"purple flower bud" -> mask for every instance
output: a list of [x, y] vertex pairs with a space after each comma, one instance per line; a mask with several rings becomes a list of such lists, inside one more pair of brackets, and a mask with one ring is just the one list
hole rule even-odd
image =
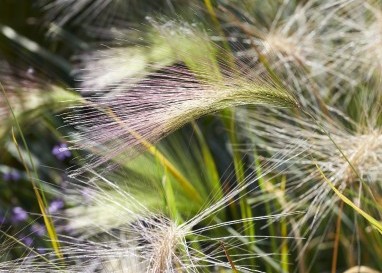
[[12, 170], [12, 171], [4, 173], [3, 176], [4, 181], [16, 181], [20, 180], [21, 176], [19, 172], [15, 170]]
[[30, 247], [33, 243], [33, 239], [30, 237], [26, 236], [26, 237], [21, 238], [21, 241], [26, 245]]
[[10, 181], [12, 179], [11, 174], [10, 172], [7, 172], [3, 174], [3, 180], [6, 181]]
[[62, 161], [66, 159], [67, 158], [71, 157], [71, 153], [68, 148], [68, 147], [65, 143], [61, 143], [59, 144], [54, 146], [52, 150], [52, 154], [59, 160]]
[[59, 199], [52, 201], [48, 208], [48, 212], [51, 213], [55, 213], [57, 212], [64, 207], [64, 201], [60, 199]]
[[27, 220], [28, 216], [27, 212], [22, 208], [20, 207], [14, 207], [12, 210], [12, 217], [11, 215], [12, 222], [17, 223], [22, 222], [26, 220]]
[[31, 226], [31, 231], [35, 234], [40, 237], [44, 236], [46, 234], [46, 230], [44, 226], [38, 223], [36, 223]]

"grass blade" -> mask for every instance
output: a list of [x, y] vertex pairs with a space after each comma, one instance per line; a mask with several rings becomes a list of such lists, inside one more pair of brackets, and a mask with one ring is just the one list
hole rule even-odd
[[325, 175], [317, 163], [316, 166], [320, 173], [324, 179], [335, 193], [336, 193], [341, 200], [352, 208], [358, 213], [364, 217], [368, 222], [382, 234], [382, 226], [381, 222], [377, 220], [373, 217], [364, 211], [356, 205], [348, 198], [337, 189], [333, 184]]

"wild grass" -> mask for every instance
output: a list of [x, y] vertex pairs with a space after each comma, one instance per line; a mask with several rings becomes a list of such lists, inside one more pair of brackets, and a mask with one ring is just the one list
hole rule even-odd
[[[380, 37], [381, 6], [378, 1], [345, 0], [341, 1], [222, 1], [167, 1], [155, 4], [132, 1], [77, 1], [52, 0], [39, 2], [34, 8], [45, 15], [40, 26], [51, 31], [54, 25], [57, 36], [48, 34], [49, 46], [0, 20], [1, 43], [12, 42], [12, 47], [48, 63], [65, 74], [59, 81], [46, 66], [26, 65], [23, 59], [13, 68], [12, 54], [0, 62], [0, 80], [4, 85], [5, 100], [0, 100], [0, 138], [4, 156], [0, 158], [0, 171], [3, 176], [0, 205], [1, 237], [5, 245], [0, 264], [0, 272], [298, 272], [378, 272], [382, 270], [381, 209], [382, 142], [381, 125]], [[26, 189], [31, 183], [36, 190], [35, 197]], [[38, 226], [44, 222], [45, 228], [42, 233]]]

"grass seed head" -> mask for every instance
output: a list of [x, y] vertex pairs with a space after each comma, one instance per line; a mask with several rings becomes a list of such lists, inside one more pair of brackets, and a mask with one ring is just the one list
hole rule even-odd
[[[89, 94], [87, 101], [75, 109], [78, 113], [67, 117], [68, 124], [73, 125], [78, 129], [78, 133], [74, 135], [75, 143], [78, 148], [90, 150], [96, 155], [88, 159], [85, 166], [91, 168], [101, 165], [118, 156], [131, 157], [141, 150], [145, 149], [145, 143], [155, 143], [162, 138], [187, 123], [204, 115], [217, 112], [223, 109], [236, 106], [252, 104], [265, 104], [271, 106], [296, 107], [298, 104], [294, 97], [285, 89], [269, 79], [247, 78], [241, 63], [230, 67], [223, 63], [219, 63], [217, 56], [217, 47], [202, 33], [189, 26], [180, 27], [173, 23], [168, 26], [161, 26], [158, 31], [163, 39], [162, 45], [167, 42], [166, 52], [171, 52], [173, 59], [184, 64], [168, 65], [157, 70], [157, 63], [147, 65], [148, 71], [153, 66], [152, 72], [141, 78], [129, 77], [125, 80], [119, 80], [114, 84], [108, 83], [108, 92], [96, 89], [81, 89], [84, 94]], [[103, 60], [92, 64], [94, 70], [108, 71], [111, 69], [103, 66], [107, 60]], [[122, 71], [114, 66], [113, 70]], [[101, 67], [94, 66], [101, 63]]]

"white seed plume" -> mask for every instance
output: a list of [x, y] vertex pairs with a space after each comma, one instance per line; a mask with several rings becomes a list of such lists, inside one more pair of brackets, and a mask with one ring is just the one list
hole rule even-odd
[[309, 237], [312, 237], [323, 219], [329, 214], [340, 199], [332, 190], [321, 174], [320, 169], [340, 192], [360, 186], [361, 180], [372, 189], [379, 189], [380, 178], [382, 177], [382, 130], [378, 124], [369, 119], [369, 124], [355, 122], [336, 109], [330, 108], [331, 118], [327, 116], [318, 114], [314, 117], [318, 120], [318, 124], [311, 119], [289, 112], [273, 111], [249, 113], [250, 119], [248, 123], [248, 115], [245, 121], [248, 125], [247, 132], [252, 136], [253, 142], [260, 154], [265, 157], [278, 153], [282, 154], [289, 153], [290, 146], [301, 152], [293, 160], [289, 160], [286, 164], [294, 164], [295, 168], [288, 168], [286, 174], [288, 178], [287, 183], [287, 192], [289, 200], [285, 207], [283, 212], [306, 209], [306, 214], [298, 221], [299, 227], [306, 226], [311, 228]]
[[376, 1], [346, 0], [343, 9], [334, 14], [335, 21], [338, 27], [342, 29], [342, 33], [341, 37], [347, 46], [342, 52], [338, 52], [338, 62], [343, 68], [349, 76], [353, 78], [354, 84], [358, 84], [371, 79], [376, 76], [380, 76], [382, 64], [382, 52], [381, 48], [382, 42], [382, 33], [381, 29], [382, 23], [382, 6]]
[[[249, 178], [240, 186], [233, 187], [222, 199], [205, 207], [185, 221], [162, 214], [148, 209], [125, 189], [101, 176], [96, 174], [99, 180], [94, 179], [81, 186], [76, 185], [75, 190], [89, 187], [94, 190], [94, 198], [90, 200], [85, 196], [82, 205], [77, 206], [83, 210], [83, 215], [79, 214], [76, 216], [87, 220], [87, 228], [80, 231], [89, 235], [79, 239], [66, 237], [62, 239], [62, 252], [65, 258], [64, 268], [58, 269], [52, 264], [38, 261], [38, 257], [31, 257], [31, 262], [19, 266], [29, 272], [37, 272], [43, 268], [52, 272], [95, 272], [153, 272], [157, 273], [166, 272], [170, 273], [181, 272], [219, 272], [224, 269], [228, 270], [232, 269], [230, 264], [227, 260], [227, 254], [240, 272], [260, 272], [255, 268], [249, 265], [249, 259], [263, 259], [267, 262], [272, 261], [271, 254], [264, 254], [250, 239], [234, 229], [233, 225], [262, 219], [283, 217], [287, 215], [273, 215], [228, 221], [219, 220], [218, 212], [224, 209], [232, 202], [237, 202], [244, 190], [248, 193], [258, 178]], [[101, 213], [105, 216], [109, 214], [115, 217], [119, 217], [130, 214], [130, 216], [119, 220], [119, 224], [113, 227], [109, 226], [100, 231], [98, 222], [86, 217], [87, 207], [102, 201], [106, 208]], [[277, 163], [264, 169], [264, 177], [279, 166]], [[224, 233], [216, 233], [219, 237], [209, 235], [216, 229], [221, 229]], [[113, 194], [108, 191], [104, 191], [105, 185], [114, 190]], [[268, 237], [256, 236], [256, 241], [264, 240]], [[115, 196], [123, 196], [125, 200], [121, 202]], [[271, 264], [279, 269], [276, 262]], [[109, 206], [108, 203], [113, 203], [114, 207]]]
[[[232, 24], [241, 30], [240, 38], [248, 43], [248, 47], [244, 50], [239, 51], [240, 55], [251, 58], [258, 63], [252, 73], [262, 73], [266, 69], [258, 60], [259, 54], [265, 57], [270, 66], [278, 75], [288, 88], [297, 92], [303, 105], [308, 105], [310, 101], [319, 101], [323, 99], [338, 99], [338, 91], [334, 94], [334, 90], [345, 85], [350, 86], [362, 83], [362, 79], [353, 77], [354, 69], [363, 61], [361, 55], [354, 56], [354, 47], [371, 39], [360, 38], [359, 31], [355, 29], [357, 22], [348, 25], [339, 19], [340, 14], [359, 14], [357, 1], [330, 1], [310, 0], [303, 3], [291, 1], [283, 1], [272, 14], [268, 15], [271, 21], [259, 19], [244, 8], [242, 12], [248, 16], [248, 20], [240, 22], [240, 18], [232, 19], [232, 15], [227, 17], [227, 23]], [[258, 5], [254, 5], [254, 15], [259, 8]], [[232, 33], [233, 38], [239, 34]]]
[[[312, 102], [327, 103], [341, 107], [348, 104], [348, 99], [357, 92], [357, 86], [377, 82], [380, 89], [381, 48], [382, 34], [381, 30], [382, 6], [378, 1], [346, 0], [342, 1], [310, 0], [303, 3], [292, 1], [284, 1], [279, 5], [273, 6], [256, 2], [250, 3], [245, 3], [242, 8], [240, 4], [227, 10], [221, 17], [225, 19], [226, 24], [234, 27], [229, 39], [234, 43], [243, 43], [248, 45], [244, 49], [238, 48], [238, 55], [249, 59], [253, 65], [252, 73], [256, 74], [263, 73], [266, 69], [262, 63], [261, 57], [265, 57], [266, 61], [289, 89], [296, 91], [302, 105], [308, 105]], [[258, 18], [258, 13], [271, 20], [266, 20], [262, 17]], [[243, 14], [242, 18], [233, 14]], [[237, 12], [229, 12], [234, 8]]]

